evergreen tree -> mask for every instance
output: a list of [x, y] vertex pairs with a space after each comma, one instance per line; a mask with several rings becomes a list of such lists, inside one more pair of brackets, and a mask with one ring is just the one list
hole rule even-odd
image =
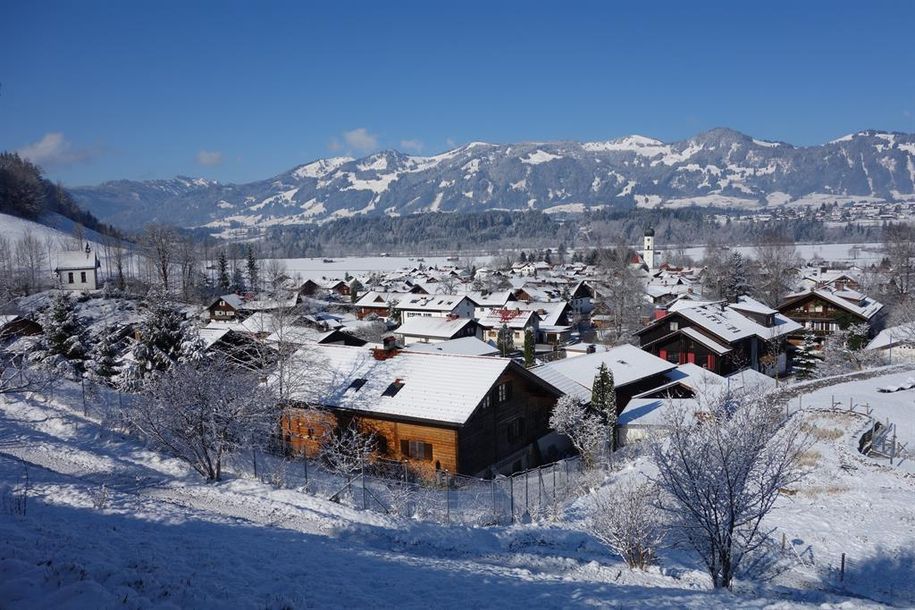
[[82, 342], [82, 336], [84, 331], [83, 324], [76, 313], [75, 306], [68, 293], [59, 290], [55, 295], [49, 308], [42, 317], [41, 322], [44, 332], [44, 340], [48, 354], [61, 356], [69, 360], [81, 360], [85, 355], [85, 349]]
[[86, 378], [96, 382], [107, 382], [118, 372], [117, 361], [117, 351], [114, 340], [116, 330], [112, 327], [106, 327], [96, 339], [89, 351], [86, 361]]
[[171, 302], [166, 293], [155, 289], [147, 295], [148, 307], [147, 314], [137, 329], [139, 338], [132, 351], [133, 360], [126, 373], [126, 384], [129, 389], [138, 389], [145, 378], [151, 374], [165, 371], [176, 361], [191, 361], [200, 359], [202, 348], [199, 337], [178, 307]]
[[529, 368], [534, 365], [535, 357], [535, 342], [533, 333], [531, 329], [526, 329], [524, 339], [524, 365]]
[[257, 291], [259, 286], [259, 272], [258, 265], [253, 248], [250, 245], [247, 250], [247, 271], [250, 290]]
[[738, 252], [734, 251], [728, 257], [721, 288], [721, 298], [725, 299], [730, 303], [736, 303], [739, 297], [747, 294], [751, 291], [747, 278], [747, 271], [744, 257]]
[[504, 323], [498, 332], [497, 339], [497, 344], [496, 346], [499, 350], [501, 356], [505, 357], [515, 351], [514, 340], [512, 330]]
[[217, 259], [217, 285], [222, 292], [228, 292], [231, 283], [228, 271], [228, 264], [225, 252], [220, 252]]
[[351, 302], [356, 303], [360, 297], [360, 294], [364, 286], [358, 280], [354, 278], [350, 283], [349, 287], [350, 289]]
[[527, 261], [527, 257], [526, 253], [522, 250], [519, 256], [519, 262], [524, 263], [528, 262]]
[[591, 401], [592, 407], [601, 417], [609, 429], [611, 448], [612, 450], [614, 431], [617, 420], [617, 406], [615, 392], [615, 384], [612, 372], [608, 368], [605, 363], [601, 363], [592, 385], [592, 397]]
[[794, 362], [795, 375], [797, 379], [809, 379], [815, 376], [818, 360], [814, 354], [817, 348], [816, 339], [812, 331], [808, 330], [804, 335], [803, 340], [795, 357]]
[[245, 290], [245, 285], [244, 276], [242, 271], [240, 267], [235, 266], [233, 270], [232, 279], [232, 288], [236, 291], [240, 292]]

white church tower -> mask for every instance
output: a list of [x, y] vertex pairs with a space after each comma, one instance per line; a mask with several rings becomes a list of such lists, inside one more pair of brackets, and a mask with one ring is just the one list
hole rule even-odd
[[644, 232], [643, 253], [643, 259], [650, 272], [653, 271], [655, 267], [654, 229], [650, 227]]

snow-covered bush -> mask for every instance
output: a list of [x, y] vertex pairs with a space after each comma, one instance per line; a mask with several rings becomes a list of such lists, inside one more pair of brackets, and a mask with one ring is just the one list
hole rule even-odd
[[726, 401], [703, 405], [699, 412], [673, 408], [667, 422], [668, 435], [651, 446], [651, 455], [658, 471], [656, 482], [661, 492], [660, 505], [670, 519], [673, 531], [699, 554], [710, 575], [715, 588], [730, 587], [737, 571], [745, 561], [752, 564], [755, 554], [763, 548], [768, 534], [760, 528], [762, 520], [771, 510], [780, 492], [798, 480], [802, 473], [797, 461], [807, 446], [796, 417], [785, 421], [780, 416], [781, 409], [767, 403], [763, 396], [733, 395]]
[[136, 399], [127, 403], [125, 415], [129, 424], [156, 445], [191, 465], [194, 469], [209, 480], [220, 480], [223, 461], [226, 456], [261, 441], [275, 431], [279, 418], [279, 412], [272, 398], [259, 384], [256, 377], [231, 365], [221, 358], [207, 361], [177, 364], [167, 371], [154, 376]]
[[347, 478], [361, 469], [375, 451], [377, 447], [377, 441], [374, 434], [362, 432], [354, 420], [345, 427], [328, 431], [322, 439], [321, 448], [321, 457], [331, 470]]
[[589, 468], [595, 465], [601, 454], [602, 449], [606, 444], [610, 431], [600, 415], [593, 413], [579, 398], [569, 395], [565, 395], [558, 400], [551, 415], [549, 423], [550, 427], [569, 438], [573, 445], [581, 454], [584, 465]]
[[657, 549], [664, 537], [663, 515], [656, 502], [657, 492], [656, 486], [648, 482], [638, 483], [630, 479], [618, 485], [614, 485], [606, 494], [596, 498], [590, 521], [590, 531], [595, 537], [621, 557], [630, 568], [644, 569], [653, 561]]

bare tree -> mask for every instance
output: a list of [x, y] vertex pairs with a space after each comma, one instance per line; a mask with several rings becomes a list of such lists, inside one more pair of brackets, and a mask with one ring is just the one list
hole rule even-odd
[[674, 529], [699, 555], [710, 575], [715, 588], [730, 587], [737, 571], [745, 561], [753, 563], [769, 534], [762, 530], [762, 521], [770, 512], [781, 490], [796, 482], [802, 475], [796, 460], [807, 444], [801, 435], [798, 418], [782, 421], [779, 408], [769, 404], [760, 396], [725, 394], [716, 401], [700, 405], [699, 413], [671, 406], [667, 425], [669, 436], [652, 444], [650, 451], [658, 473], [655, 480], [662, 493], [660, 506], [670, 518]]
[[221, 479], [223, 461], [228, 455], [250, 446], [273, 432], [279, 420], [279, 412], [272, 398], [259, 386], [256, 377], [233, 366], [224, 360], [218, 360], [176, 365], [150, 382], [137, 399], [126, 404], [126, 420], [153, 443], [185, 462], [209, 481]]
[[593, 467], [597, 462], [603, 448], [606, 444], [609, 432], [608, 428], [599, 415], [591, 411], [581, 399], [571, 395], [564, 395], [557, 402], [553, 409], [549, 422], [550, 427], [569, 438], [574, 447], [578, 450], [586, 467]]
[[377, 448], [377, 440], [374, 434], [361, 432], [355, 419], [346, 426], [327, 432], [322, 440], [321, 451], [321, 456], [331, 469], [343, 476], [348, 477], [360, 470], [370, 458]]
[[638, 483], [630, 479], [619, 485], [615, 485], [603, 495], [596, 497], [591, 517], [589, 530], [595, 537], [621, 557], [630, 568], [644, 569], [653, 562], [657, 549], [664, 539], [663, 515], [656, 502], [657, 488], [649, 482]]
[[768, 231], [760, 237], [754, 249], [754, 255], [757, 266], [757, 278], [753, 285], [753, 294], [772, 307], [777, 307], [783, 297], [794, 289], [801, 263], [793, 241], [789, 238], [774, 231]]
[[26, 229], [21, 238], [17, 241], [15, 249], [15, 263], [19, 273], [19, 291], [24, 294], [29, 294], [38, 289], [46, 259], [45, 253], [39, 238], [30, 229]]
[[178, 235], [176, 230], [172, 227], [164, 225], [148, 225], [141, 237], [141, 243], [144, 254], [156, 273], [158, 279], [165, 291], [169, 292], [172, 269], [178, 258]]
[[633, 332], [640, 328], [646, 303], [642, 286], [629, 264], [630, 251], [626, 246], [621, 245], [613, 249], [603, 252], [599, 260], [599, 275], [595, 289], [596, 312], [608, 317], [608, 323], [601, 338], [612, 345], [626, 342]]

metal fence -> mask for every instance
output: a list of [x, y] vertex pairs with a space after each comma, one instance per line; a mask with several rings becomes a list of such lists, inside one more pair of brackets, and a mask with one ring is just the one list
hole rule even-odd
[[253, 450], [250, 455], [234, 455], [229, 462], [230, 469], [240, 476], [251, 476], [278, 487], [294, 489], [356, 508], [442, 523], [473, 525], [507, 524], [556, 517], [565, 502], [578, 496], [585, 488], [589, 474], [577, 456], [510, 475], [484, 479], [439, 471], [427, 477], [420, 477], [403, 462], [376, 460], [351, 473], [345, 474], [328, 469], [317, 459], [283, 456], [277, 452]]

